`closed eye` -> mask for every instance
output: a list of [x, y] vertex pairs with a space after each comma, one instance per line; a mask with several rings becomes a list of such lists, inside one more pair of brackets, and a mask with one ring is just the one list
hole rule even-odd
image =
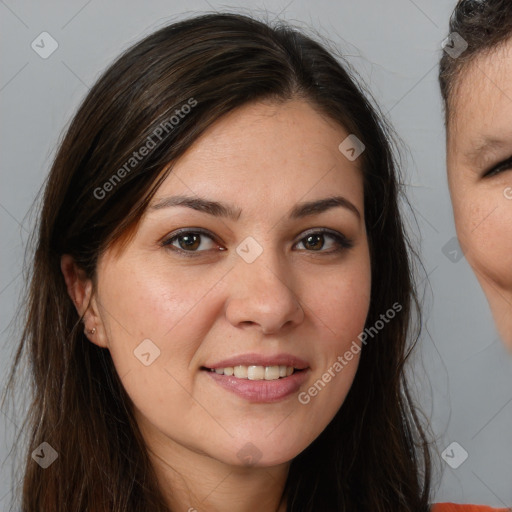
[[[212, 249], [212, 244], [219, 246], [219, 251], [224, 251], [227, 249], [218, 245], [214, 236], [202, 229], [191, 229], [187, 228], [174, 233], [160, 244], [181, 256], [192, 257], [199, 256], [199, 253], [205, 252]], [[314, 229], [307, 232], [294, 246], [302, 244], [306, 251], [325, 254], [337, 253], [351, 248], [354, 243], [342, 234], [338, 232], [325, 229]], [[326, 239], [332, 242], [326, 244]], [[203, 239], [207, 240], [206, 245]], [[326, 245], [328, 250], [325, 250]]]
[[484, 178], [488, 178], [505, 171], [508, 170], [512, 169], [512, 156], [507, 159], [495, 165], [486, 171], [484, 172], [483, 176]]

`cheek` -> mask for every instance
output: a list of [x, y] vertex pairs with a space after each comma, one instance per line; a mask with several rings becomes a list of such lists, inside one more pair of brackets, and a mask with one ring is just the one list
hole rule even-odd
[[[191, 430], [193, 434], [189, 441], [206, 436], [208, 428], [212, 428], [205, 410], [216, 410], [208, 401], [193, 399], [195, 371], [191, 371], [192, 363], [217, 316], [221, 313], [220, 290], [222, 290], [225, 271], [214, 270], [207, 273], [201, 273], [196, 269], [178, 272], [154, 265], [144, 271], [143, 264], [126, 266], [139, 269], [136, 276], [121, 269], [105, 273], [102, 283], [103, 316], [109, 333], [110, 351], [115, 367], [124, 388], [137, 410], [162, 432], [170, 433], [177, 429], [181, 433]], [[169, 426], [177, 423], [174, 429]]]
[[366, 244], [349, 260], [350, 264], [342, 265], [330, 275], [323, 276], [321, 286], [315, 286], [314, 277], [308, 277], [305, 286], [310, 290], [314, 290], [314, 297], [309, 294], [304, 294], [308, 299], [308, 303], [319, 320], [318, 326], [323, 328], [326, 349], [341, 351], [348, 344], [363, 330], [369, 308], [371, 289], [371, 266], [368, 248]]
[[490, 279], [501, 288], [512, 290], [512, 201], [505, 198], [502, 191], [493, 190], [475, 193], [454, 205], [454, 212], [458, 235], [466, 258], [475, 271], [481, 273]]
[[[361, 334], [364, 330], [370, 302], [371, 287], [369, 254], [365, 252], [360, 254], [353, 265], [340, 268], [336, 276], [325, 277], [321, 287], [317, 287], [313, 297], [309, 294], [308, 304], [311, 304], [312, 317], [319, 338], [315, 347], [321, 362], [316, 370], [316, 377], [329, 382], [328, 386], [331, 390], [330, 397], [323, 396], [317, 405], [322, 409], [333, 412], [339, 407], [349, 390], [357, 369], [361, 348]], [[310, 289], [314, 288], [311, 282], [307, 285]]]
[[[218, 311], [219, 305], [213, 298], [216, 286], [220, 286], [223, 274], [217, 271], [202, 274], [200, 278], [192, 276], [193, 269], [182, 272], [171, 271], [166, 267], [153, 266], [149, 269], [140, 264], [136, 263], [104, 273], [100, 293], [103, 319], [105, 323], [110, 345], [109, 349], [119, 375], [123, 376], [129, 372], [137, 373], [147, 366], [154, 369], [164, 368], [170, 363], [185, 375], [190, 362]], [[127, 269], [138, 268], [137, 275]]]
[[369, 272], [371, 268], [366, 268], [356, 275], [347, 276], [345, 280], [342, 276], [336, 284], [336, 279], [327, 279], [317, 291], [314, 296], [309, 295], [306, 304], [310, 306], [313, 313], [317, 320], [318, 327], [324, 331], [323, 347], [329, 351], [340, 351], [356, 336], [363, 330], [369, 307], [371, 287]]
[[324, 293], [319, 293], [310, 301], [315, 305], [312, 316], [316, 319], [314, 327], [315, 350], [317, 364], [307, 386], [299, 392], [298, 399], [308, 417], [317, 420], [305, 422], [303, 428], [310, 442], [328, 425], [343, 403], [351, 387], [358, 368], [362, 348], [360, 339], [363, 332], [370, 302], [370, 267], [361, 266], [361, 272], [346, 280], [340, 279], [339, 284], [334, 287], [332, 279], [325, 283]]

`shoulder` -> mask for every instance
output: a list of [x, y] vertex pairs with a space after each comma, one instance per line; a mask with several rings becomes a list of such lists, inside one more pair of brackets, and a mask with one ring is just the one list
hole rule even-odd
[[482, 505], [457, 504], [451, 503], [439, 503], [432, 505], [431, 512], [511, 512], [512, 509], [508, 508], [494, 508]]

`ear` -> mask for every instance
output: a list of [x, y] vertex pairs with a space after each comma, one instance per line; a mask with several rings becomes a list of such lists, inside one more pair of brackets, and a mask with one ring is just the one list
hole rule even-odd
[[61, 258], [61, 270], [66, 283], [68, 293], [75, 306], [79, 316], [83, 318], [85, 328], [84, 331], [89, 340], [95, 344], [103, 348], [108, 348], [108, 339], [105, 333], [105, 329], [100, 314], [95, 294], [93, 290], [93, 284], [91, 279], [87, 278], [83, 269], [79, 268], [71, 255], [65, 254]]

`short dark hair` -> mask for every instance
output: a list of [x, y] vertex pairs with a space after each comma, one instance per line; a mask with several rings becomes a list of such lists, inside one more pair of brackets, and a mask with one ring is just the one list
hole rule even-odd
[[457, 58], [452, 58], [448, 53], [444, 52], [440, 62], [439, 81], [447, 120], [450, 113], [450, 102], [457, 80], [463, 71], [478, 55], [495, 49], [509, 40], [512, 36], [512, 2], [508, 0], [459, 0], [451, 16], [449, 24], [449, 34], [456, 33], [460, 35], [468, 45], [467, 49]]

